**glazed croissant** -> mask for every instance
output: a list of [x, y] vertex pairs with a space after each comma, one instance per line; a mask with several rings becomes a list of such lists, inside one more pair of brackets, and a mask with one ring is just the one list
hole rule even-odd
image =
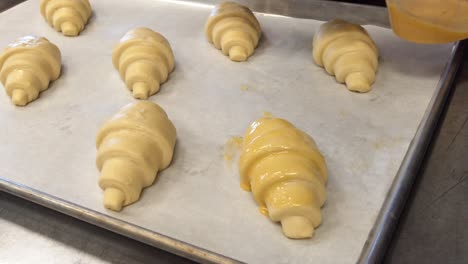
[[89, 0], [41, 0], [40, 8], [42, 15], [51, 26], [56, 30], [63, 33], [63, 35], [68, 36], [77, 36], [84, 28], [87, 23], [92, 12], [91, 7]]
[[112, 52], [112, 59], [114, 67], [118, 70], [122, 78], [125, 82], [128, 88], [133, 92], [133, 96], [138, 99], [146, 99], [150, 96], [158, 92], [161, 84], [165, 82], [168, 78], [169, 73], [173, 72], [174, 66], [174, 56], [169, 43], [162, 35], [147, 28], [136, 28], [126, 33]]
[[96, 144], [98, 150], [96, 164], [101, 173], [99, 185], [104, 191], [104, 207], [116, 211], [120, 211], [124, 205], [128, 205], [138, 200], [142, 189], [152, 184], [158, 172], [168, 167], [172, 159], [176, 138], [176, 130], [163, 109], [157, 105], [148, 101], [129, 104], [123, 108], [112, 118], [101, 127], [97, 135]]
[[378, 50], [374, 42], [364, 28], [359, 25], [354, 24], [341, 20], [334, 20], [321, 25], [313, 40], [313, 58], [318, 65], [324, 67], [327, 72], [331, 75], [335, 75], [337, 82], [346, 83], [347, 88], [352, 91], [359, 92], [368, 92], [375, 79], [375, 74], [378, 67]]
[[12, 100], [15, 105], [24, 106], [39, 97], [39, 93], [48, 88], [50, 82], [55, 80], [60, 76], [61, 68], [61, 54], [59, 49], [45, 38], [32, 36], [26, 36], [17, 40], [6, 48], [0, 55], [0, 80], [4, 86], [8, 95]]
[[313, 139], [287, 121], [279, 118], [263, 117], [252, 123], [246, 133], [239, 162], [239, 167], [241, 178], [241, 186], [244, 190], [252, 192], [256, 201], [259, 205], [260, 212], [269, 216], [271, 220], [281, 222], [283, 232], [287, 237], [296, 239], [307, 238], [312, 236], [316, 227], [321, 224], [321, 207], [324, 203], [326, 198], [325, 184], [327, 179], [327, 171], [325, 162]]
[[213, 43], [216, 48], [221, 50], [224, 55], [228, 55], [231, 60], [236, 61], [245, 61], [251, 55], [258, 44], [261, 34], [260, 24], [250, 9], [246, 7], [233, 2], [222, 2], [214, 8], [205, 26], [205, 33], [207, 38], [210, 43]]

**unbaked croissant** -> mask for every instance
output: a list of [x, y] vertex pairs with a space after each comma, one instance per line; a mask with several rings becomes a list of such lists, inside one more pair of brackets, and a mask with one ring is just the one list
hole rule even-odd
[[52, 27], [66, 36], [77, 36], [85, 27], [92, 12], [89, 0], [41, 0], [40, 8], [41, 10], [41, 14]]
[[337, 82], [346, 83], [347, 88], [352, 91], [359, 92], [368, 92], [374, 82], [376, 73], [378, 66], [378, 50], [374, 42], [366, 31], [362, 26], [354, 24], [341, 20], [333, 20], [321, 25], [313, 40], [313, 58], [318, 65], [324, 67], [327, 72], [331, 75], [335, 75]]
[[216, 48], [221, 50], [224, 55], [228, 55], [231, 60], [236, 61], [245, 61], [254, 51], [258, 44], [261, 34], [261, 28], [259, 23], [252, 11], [246, 7], [233, 2], [222, 2], [214, 8], [205, 26], [205, 33], [207, 38], [210, 43], [213, 43]]
[[32, 36], [25, 36], [17, 40], [6, 48], [0, 55], [0, 80], [4, 86], [8, 95], [14, 104], [20, 106], [24, 106], [39, 97], [39, 93], [48, 88], [50, 82], [55, 80], [60, 76], [61, 68], [61, 54], [59, 49], [45, 38]]
[[252, 191], [255, 201], [259, 204], [260, 212], [268, 216], [274, 221], [281, 222], [283, 232], [287, 237], [297, 239], [307, 238], [312, 236], [316, 227], [320, 225], [322, 217], [320, 209], [326, 198], [325, 184], [327, 179], [327, 171], [325, 162], [313, 139], [287, 121], [279, 118], [264, 117], [257, 120], [251, 124], [245, 135], [239, 162], [239, 169], [241, 177], [241, 187], [247, 191]]
[[146, 99], [160, 90], [160, 85], [168, 79], [168, 75], [174, 70], [174, 56], [169, 43], [162, 35], [150, 29], [141, 27], [131, 30], [124, 35], [117, 46], [114, 49], [112, 53], [112, 59], [114, 67], [118, 70], [122, 78], [125, 82], [127, 86], [132, 92], [134, 97], [138, 99]]
[[143, 188], [151, 185], [154, 181], [158, 172], [168, 167], [172, 159], [176, 138], [176, 130], [163, 109], [154, 103], [147, 101], [142, 101], [130, 104], [121, 109], [118, 113], [101, 127], [97, 135], [96, 144], [98, 150], [96, 164], [101, 173], [99, 185], [104, 191], [104, 207], [119, 212], [123, 206], [128, 205], [138, 200]]

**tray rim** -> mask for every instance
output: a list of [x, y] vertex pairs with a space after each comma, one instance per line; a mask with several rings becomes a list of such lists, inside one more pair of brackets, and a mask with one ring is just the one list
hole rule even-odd
[[412, 188], [414, 182], [419, 173], [419, 170], [423, 162], [433, 135], [437, 128], [441, 116], [453, 87], [453, 83], [462, 61], [464, 47], [468, 41], [456, 41], [452, 48], [452, 51], [443, 71], [433, 95], [418, 126], [417, 130], [407, 150], [400, 166], [387, 193], [374, 225], [371, 229], [357, 262], [358, 264], [371, 263], [380, 263], [384, 258], [389, 244]]
[[[383, 203], [378, 216], [372, 228], [364, 245], [357, 263], [379, 263], [385, 255], [387, 247], [391, 240], [393, 232], [396, 228], [401, 213], [411, 190], [412, 185], [417, 175], [432, 137], [444, 108], [448, 97], [452, 89], [452, 84], [462, 61], [463, 48], [468, 41], [459, 41], [454, 44], [450, 55], [426, 110], [395, 177]], [[0, 190], [26, 200], [108, 230], [186, 258], [202, 263], [244, 263], [242, 262], [153, 231], [81, 206], [35, 189], [0, 177]], [[281, 6], [269, 3], [261, 4], [254, 0], [257, 4], [252, 9], [257, 12], [300, 18], [308, 18], [320, 20], [325, 20], [329, 14], [321, 15], [317, 13], [309, 15], [303, 13], [304, 5], [311, 7], [318, 6], [333, 9], [342, 7], [348, 10], [366, 9], [367, 12], [376, 11], [379, 15], [385, 8], [351, 3], [327, 1], [299, 1], [294, 7], [288, 6], [287, 10], [280, 10]], [[370, 24], [388, 28], [388, 19], [383, 18], [369, 21]], [[178, 2], [196, 2], [211, 3], [213, 0], [174, 0]], [[360, 24], [367, 24], [366, 22], [361, 20]], [[240, 0], [241, 4], [247, 0]], [[353, 18], [347, 19], [356, 22]], [[1, 10], [0, 13], [7, 10]]]

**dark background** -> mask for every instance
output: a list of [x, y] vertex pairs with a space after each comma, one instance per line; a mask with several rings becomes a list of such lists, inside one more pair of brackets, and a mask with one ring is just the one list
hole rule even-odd
[[333, 0], [331, 1], [340, 2], [345, 2], [361, 4], [366, 4], [380, 6], [386, 6], [385, 1], [386, 0], [345, 0], [343, 1]]

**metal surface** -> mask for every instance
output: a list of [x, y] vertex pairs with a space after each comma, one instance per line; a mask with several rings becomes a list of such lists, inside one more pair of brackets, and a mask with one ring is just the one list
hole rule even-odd
[[101, 213], [89, 210], [74, 204], [30, 188], [1, 179], [0, 182], [0, 190], [33, 202], [62, 213], [69, 215], [92, 224], [123, 235], [167, 251], [196, 261], [202, 263], [242, 263], [203, 249], [176, 240], [136, 226], [118, 219], [103, 215]]
[[411, 194], [407, 202], [387, 253], [384, 259], [386, 264], [421, 263], [429, 264], [433, 263], [468, 264], [468, 229], [466, 225], [468, 221], [468, 105], [468, 47], [465, 42], [463, 63], [457, 75], [454, 85], [438, 127], [435, 132], [419, 174], [412, 188]]
[[458, 42], [454, 47], [450, 61], [449, 61], [438, 85], [438, 88], [430, 103], [416, 134], [407, 152], [391, 188], [388, 193], [379, 215], [360, 256], [358, 263], [380, 263], [383, 259], [387, 248], [391, 240], [392, 235], [397, 225], [399, 218], [409, 194], [414, 181], [417, 175], [427, 149], [449, 94], [455, 77], [461, 63], [463, 56], [463, 42]]
[[[201, 262], [234, 263], [235, 261], [201, 249], [171, 239], [122, 221], [110, 218], [94, 211], [84, 209], [78, 206], [32, 189], [8, 181], [0, 182], [0, 188], [15, 195], [88, 222], [139, 240], [143, 242]], [[443, 76], [450, 78], [441, 80], [439, 92], [433, 98], [431, 111], [427, 113], [418, 130], [418, 134], [406, 156], [398, 177], [393, 186], [392, 190], [402, 188], [400, 193], [406, 193], [411, 184], [406, 183], [408, 176], [417, 169], [422, 155], [419, 151], [424, 149], [430, 137], [432, 130], [448, 91], [448, 81], [453, 78], [451, 69], [459, 63], [456, 58], [452, 58], [452, 63]], [[388, 210], [384, 207], [375, 228], [376, 232], [371, 233], [369, 246], [363, 252], [362, 258], [369, 262], [376, 260], [382, 255], [383, 246], [388, 242], [388, 238], [395, 221], [395, 210]], [[332, 14], [327, 12], [322, 12], [325, 7], [323, 2], [318, 7], [316, 2], [312, 1], [305, 5], [301, 2], [294, 1], [286, 6], [272, 4], [267, 1], [268, 5], [254, 5], [255, 11], [268, 12], [289, 16], [302, 17], [313, 17], [317, 19], [329, 19]], [[400, 199], [391, 191], [384, 206], [395, 208], [401, 208], [405, 199]], [[320, 14], [317, 18], [308, 13], [304, 13], [306, 9], [321, 10]], [[347, 14], [356, 12], [351, 11], [356, 5], [340, 5]], [[368, 23], [382, 26], [387, 22], [377, 19]], [[352, 21], [359, 22], [353, 19], [366, 19], [356, 15], [355, 18], [346, 18]], [[397, 197], [391, 202], [393, 196]], [[459, 49], [453, 53], [456, 55]]]
[[0, 2], [0, 12], [2, 12], [20, 3], [26, 1], [24, 0], [3, 0], [1, 1]]
[[0, 192], [0, 264], [29, 264], [33, 263], [44, 264], [142, 264], [146, 263], [157, 264], [169, 264], [173, 263], [184, 264], [193, 264], [194, 262], [165, 251], [106, 230], [28, 201], [4, 192]]

